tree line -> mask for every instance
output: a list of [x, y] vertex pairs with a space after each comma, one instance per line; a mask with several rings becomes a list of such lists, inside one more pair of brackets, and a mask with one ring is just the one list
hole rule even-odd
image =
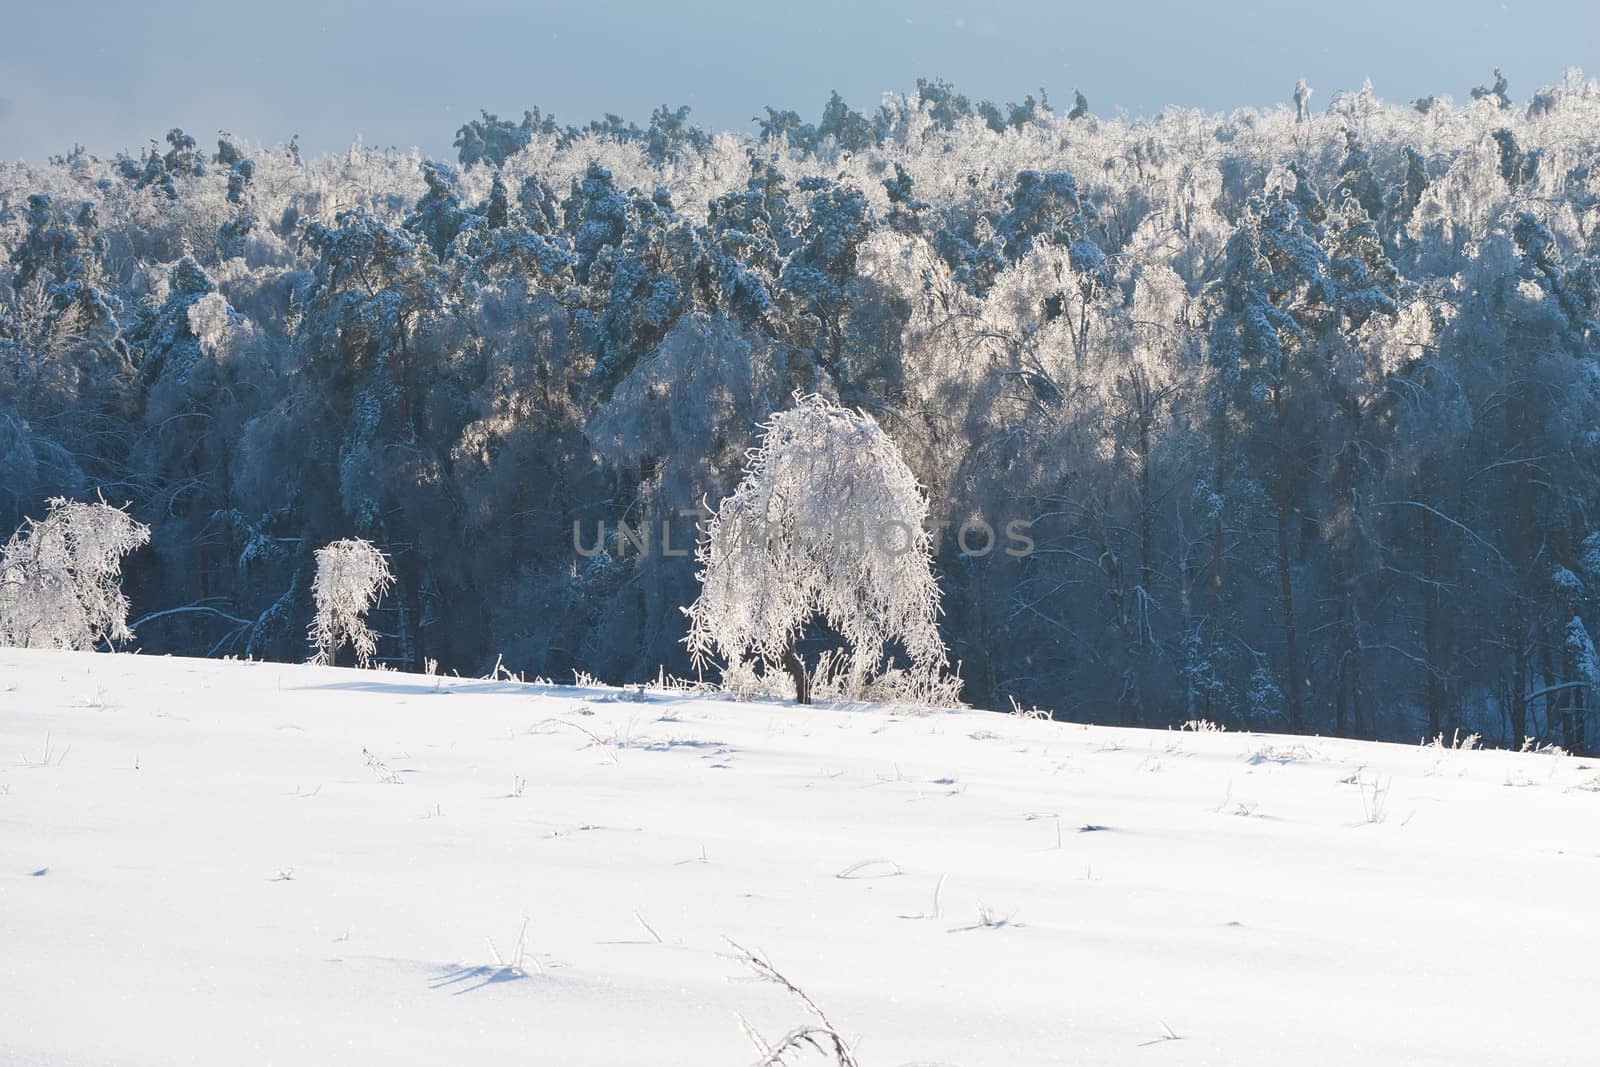
[[[1170, 726], [1184, 721], [1413, 741], [1443, 735], [1591, 750], [1599, 601], [1600, 88], [1576, 73], [1518, 103], [1501, 77], [1459, 105], [1442, 96], [1390, 105], [1364, 86], [1315, 109], [1303, 84], [1290, 107], [1109, 119], [1041, 97], [998, 106], [930, 80], [864, 114], [834, 95], [815, 124], [770, 107], [753, 134], [709, 131], [664, 106], [643, 127], [612, 116], [577, 127], [531, 110], [518, 122], [486, 114], [460, 128], [455, 162], [357, 145], [324, 157], [220, 134], [213, 152], [177, 128], [139, 154], [100, 159], [81, 149], [38, 164], [0, 164], [0, 529], [16, 528], [56, 497], [122, 502], [152, 537], [123, 570], [138, 644], [148, 652], [303, 659], [319, 547], [348, 537], [373, 541], [391, 560], [393, 586], [372, 619], [381, 663], [482, 673], [494, 663], [555, 678], [579, 668], [616, 683], [691, 671], [683, 610], [698, 595], [693, 558], [638, 551], [627, 530], [678, 522], [680, 545], [736, 486], [763, 424], [802, 392], [870, 414], [924, 488], [933, 525], [1026, 523], [1028, 554], [965, 552], [954, 536], [935, 541], [941, 634], [973, 704], [1042, 706], [1070, 719]], [[603, 552], [575, 552], [573, 526], [609, 531]], [[812, 655], [837, 637], [815, 628]]]

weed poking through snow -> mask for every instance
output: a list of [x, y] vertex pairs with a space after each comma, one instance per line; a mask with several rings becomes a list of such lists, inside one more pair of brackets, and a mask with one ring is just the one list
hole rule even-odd
[[835, 875], [836, 879], [847, 880], [861, 878], [877, 878], [898, 876], [904, 873], [902, 868], [891, 860], [879, 858], [860, 861], [845, 868]]
[[531, 976], [527, 966], [531, 964], [535, 973], [543, 974], [543, 967], [535, 956], [526, 953], [526, 935], [530, 920], [525, 917], [509, 959], [502, 958], [492, 940], [486, 936], [485, 940], [496, 969], [507, 976], [522, 978]]
[[71, 749], [70, 745], [65, 749], [57, 751], [53, 748], [51, 734], [47, 732], [41, 756], [36, 760], [19, 753], [19, 761], [23, 767], [40, 768], [58, 766], [65, 760]]
[[1366, 824], [1381, 824], [1387, 818], [1387, 806], [1392, 780], [1374, 776], [1369, 781], [1365, 779], [1358, 781], [1361, 793]]
[[362, 753], [366, 760], [366, 766], [377, 774], [379, 782], [384, 784], [403, 785], [405, 781], [393, 771], [381, 760], [368, 750], [363, 748]]
[[800, 1001], [815, 1021], [797, 1026], [775, 1042], [767, 1041], [743, 1015], [737, 1016], [743, 1030], [761, 1056], [752, 1067], [777, 1067], [791, 1062], [790, 1056], [808, 1049], [832, 1060], [836, 1067], [861, 1067], [850, 1045], [825, 1013], [809, 995], [777, 969], [769, 960], [729, 939], [725, 939], [734, 952], [730, 958], [742, 963], [760, 980], [778, 985]]

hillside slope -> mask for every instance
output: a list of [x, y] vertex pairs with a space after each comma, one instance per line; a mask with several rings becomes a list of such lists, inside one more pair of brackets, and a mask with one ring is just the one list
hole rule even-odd
[[1600, 879], [1600, 769], [1559, 754], [1516, 754], [1247, 735], [1092, 728], [975, 712], [908, 714], [880, 707], [800, 708], [598, 688], [545, 687], [267, 664], [0, 650], [0, 1061], [9, 1064], [748, 1064], [759, 1056], [734, 1013], [772, 1040], [807, 1020], [804, 1005], [733, 958], [727, 939], [763, 952], [851, 1037], [863, 1067], [905, 1064], [1574, 1064], [1600, 1061], [1592, 1020]]

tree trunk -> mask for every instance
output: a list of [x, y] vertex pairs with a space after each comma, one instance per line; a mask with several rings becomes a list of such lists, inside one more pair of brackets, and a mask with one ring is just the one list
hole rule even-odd
[[[1209, 583], [1209, 616], [1207, 621], [1212, 630], [1214, 646], [1217, 629], [1221, 624], [1220, 601], [1222, 588], [1223, 548], [1224, 529], [1221, 504], [1225, 470], [1224, 454], [1226, 434], [1225, 419], [1217, 418], [1215, 465], [1213, 492], [1217, 499], [1213, 521]], [[1207, 685], [1205, 697], [1205, 713], [1203, 717], [1208, 721], [1215, 722], [1218, 716], [1212, 705], [1212, 686]]]
[[1131, 686], [1125, 684], [1125, 690], [1133, 708], [1131, 721], [1137, 723], [1145, 709], [1144, 682], [1148, 676], [1152, 628], [1150, 619], [1151, 589], [1153, 578], [1153, 504], [1151, 496], [1151, 460], [1154, 405], [1147, 384], [1141, 382], [1139, 424], [1139, 454], [1140, 542], [1141, 547], [1139, 588], [1133, 606], [1133, 620], [1137, 628], [1134, 642]]
[[[1345, 439], [1334, 460], [1332, 476], [1334, 535], [1332, 545], [1332, 574], [1337, 602], [1335, 643], [1339, 733], [1349, 724], [1356, 736], [1368, 740], [1376, 739], [1376, 726], [1362, 671], [1358, 578], [1364, 545], [1359, 513], [1357, 484], [1358, 448], [1361, 432], [1361, 411], [1358, 401], [1348, 393], [1339, 398]], [[1347, 710], [1351, 721], [1345, 723]]]
[[[1439, 617], [1440, 604], [1438, 578], [1437, 537], [1431, 508], [1423, 508], [1421, 515], [1422, 564], [1424, 585], [1423, 632], [1426, 668], [1426, 693], [1425, 700], [1428, 722], [1428, 737], [1432, 739], [1443, 735], [1443, 696], [1440, 678]], [[1423, 503], [1431, 503], [1426, 496]]]
[[1359, 736], [1367, 740], [1377, 740], [1377, 733], [1374, 711], [1368, 690], [1363, 681], [1361, 646], [1359, 637], [1360, 621], [1358, 608], [1352, 610], [1352, 628], [1355, 638], [1351, 651], [1350, 673], [1353, 690], [1352, 694], [1356, 728]]
[[1301, 682], [1297, 650], [1289, 553], [1287, 464], [1283, 437], [1282, 382], [1280, 378], [1273, 383], [1272, 398], [1274, 417], [1274, 454], [1275, 458], [1278, 565], [1281, 609], [1285, 638], [1286, 670], [1286, 694], [1288, 699], [1289, 727], [1292, 732], [1301, 732], [1305, 726], [1301, 698]]
[[1586, 732], [1586, 718], [1587, 712], [1586, 703], [1588, 690], [1585, 686], [1572, 689], [1570, 719], [1572, 726], [1572, 733], [1569, 739], [1569, 751], [1575, 755], [1592, 755], [1588, 746]]
[[399, 574], [396, 591], [398, 654], [401, 670], [420, 674], [423, 658], [421, 621], [422, 607], [422, 578], [420, 565], [415, 548], [406, 548], [398, 553]]
[[1527, 636], [1524, 626], [1520, 625], [1519, 612], [1514, 612], [1511, 637], [1514, 644], [1510, 720], [1512, 736], [1509, 740], [1510, 747], [1520, 748], [1527, 737], [1527, 675], [1528, 671]]
[[1541, 672], [1540, 687], [1550, 690], [1545, 693], [1545, 727], [1543, 734], [1548, 742], [1562, 725], [1562, 710], [1565, 706], [1567, 690], [1563, 688], [1551, 688], [1566, 680], [1570, 675], [1558, 675], [1558, 659], [1553, 655], [1550, 634], [1541, 632], [1540, 664]]
[[1346, 687], [1344, 683], [1343, 668], [1343, 661], [1342, 656], [1339, 660], [1341, 665], [1336, 672], [1335, 699], [1334, 704], [1334, 736], [1346, 736], [1348, 720], [1348, 702], [1346, 698]]
[[[1580, 754], [1581, 746], [1578, 736], [1578, 721], [1576, 711], [1580, 701], [1582, 691], [1580, 687], [1561, 689], [1558, 703], [1562, 734], [1562, 745], [1569, 753]], [[1560, 659], [1561, 665], [1560, 679], [1565, 682], [1577, 678], [1577, 661], [1572, 649], [1563, 641]]]
[[793, 680], [796, 692], [796, 704], [808, 706], [811, 702], [810, 681], [803, 661], [792, 646], [784, 655], [783, 665]]
[[[1536, 551], [1534, 543], [1532, 457], [1524, 457], [1517, 466], [1513, 494], [1514, 522], [1509, 556], [1514, 566], [1509, 638], [1513, 648], [1513, 686], [1510, 714], [1513, 736], [1510, 740], [1511, 746], [1520, 747], [1528, 737], [1528, 688], [1530, 668], [1529, 655], [1534, 621], [1524, 605], [1531, 600], [1532, 573]], [[1526, 386], [1518, 380], [1513, 387], [1509, 408], [1512, 431], [1511, 439], [1520, 453], [1529, 437], [1529, 400]]]
[[[1335, 544], [1331, 556], [1332, 583], [1335, 591], [1336, 609], [1336, 621], [1333, 646], [1334, 661], [1335, 715], [1334, 733], [1340, 736], [1347, 736], [1351, 726], [1350, 713], [1354, 700], [1355, 689], [1354, 674], [1354, 645], [1350, 583], [1343, 545]], [[1355, 729], [1359, 734], [1359, 713]]]

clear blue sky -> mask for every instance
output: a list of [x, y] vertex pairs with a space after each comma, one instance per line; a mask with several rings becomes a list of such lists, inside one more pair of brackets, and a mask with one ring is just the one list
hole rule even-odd
[[1319, 110], [1337, 88], [1355, 88], [1370, 76], [1379, 95], [1395, 102], [1440, 92], [1460, 100], [1501, 66], [1518, 101], [1574, 64], [1600, 77], [1600, 5], [1588, 0], [1551, 0], [1527, 5], [1464, 0], [1245, 3], [1240, 0], [996, 1], [895, 3], [849, 0], [776, 3], [765, 0], [391, 0], [263, 0], [241, 4], [187, 0], [0, 0], [0, 159], [38, 159], [81, 143], [97, 154], [134, 150], [178, 124], [209, 146], [218, 129], [271, 143], [296, 135], [314, 153], [336, 149], [360, 132], [368, 142], [449, 155], [454, 129], [482, 107], [514, 118], [533, 105], [573, 123], [611, 111], [642, 123], [657, 103], [690, 104], [695, 120], [716, 128], [746, 129], [764, 104], [795, 109], [813, 121], [832, 88], [860, 110], [872, 111], [884, 89], [909, 90], [918, 76], [947, 77], [972, 98], [1016, 99], [1043, 86], [1061, 103], [1079, 86], [1096, 112], [1150, 113], [1169, 103], [1220, 109], [1285, 101], [1297, 76], [1309, 78]]

